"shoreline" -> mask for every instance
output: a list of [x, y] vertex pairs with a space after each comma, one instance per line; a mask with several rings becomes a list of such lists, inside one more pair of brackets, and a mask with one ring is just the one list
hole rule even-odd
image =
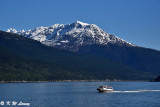
[[0, 81], [0, 83], [38, 83], [51, 82], [152, 82], [148, 80], [53, 80], [51, 81]]

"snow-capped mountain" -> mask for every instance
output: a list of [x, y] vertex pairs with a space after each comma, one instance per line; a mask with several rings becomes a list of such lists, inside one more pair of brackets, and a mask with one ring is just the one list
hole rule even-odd
[[[136, 79], [135, 77], [139, 75], [136, 71], [142, 71], [146, 75], [150, 75], [149, 73], [155, 72], [155, 75], [160, 74], [160, 65], [159, 67], [160, 59], [160, 52], [155, 50], [142, 47], [134, 45], [115, 36], [104, 31], [95, 24], [89, 24], [78, 21], [74, 22], [74, 23], [66, 25], [60, 24], [56, 24], [52, 26], [48, 27], [38, 27], [32, 30], [24, 31], [25, 30], [19, 31], [14, 30], [16, 29], [9, 29], [8, 32], [20, 34], [21, 35], [17, 35], [11, 34], [11, 36], [1, 36], [0, 42], [1, 46], [7, 47], [7, 48], [15, 50], [14, 52], [18, 51], [17, 54], [20, 52], [29, 57], [33, 58], [33, 59], [37, 57], [38, 59], [42, 57], [44, 61], [49, 60], [53, 60], [55, 57], [55, 61], [62, 61], [64, 66], [68, 60], [71, 60], [69, 64], [74, 66], [74, 63], [76, 63], [76, 60], [86, 67], [83, 68], [92, 74], [102, 74], [102, 75], [106, 72], [112, 75], [120, 76], [129, 78], [132, 77]], [[131, 72], [134, 72], [135, 76], [131, 74], [128, 70], [123, 70], [119, 69], [119, 66], [121, 69], [121, 64], [127, 65], [125, 68], [131, 67], [132, 68]], [[86, 59], [91, 61], [89, 62], [81, 62], [81, 58], [85, 58]], [[96, 63], [101, 66], [91, 68], [97, 64], [92, 65], [92, 61]], [[69, 50], [73, 52], [59, 51], [59, 49]], [[75, 54], [71, 53], [74, 52], [78, 55], [82, 55], [84, 57], [77, 57]], [[48, 46], [54, 46], [50, 47], [46, 47], [38, 42], [39, 41], [44, 44]], [[116, 64], [110, 64], [105, 62], [119, 62]], [[111, 67], [115, 68], [114, 71], [106, 68]], [[27, 38], [31, 38], [38, 41], [34, 41]], [[10, 33], [5, 33], [5, 35], [10, 35]], [[68, 53], [68, 55], [62, 54], [66, 52]], [[80, 68], [77, 64], [75, 67]], [[88, 67], [87, 63], [91, 63]], [[59, 48], [60, 49], [52, 48], [54, 47]], [[89, 55], [91, 58], [87, 59]], [[25, 36], [27, 40], [24, 40]], [[100, 62], [96, 61], [100, 59]], [[25, 47], [27, 44], [28, 48]], [[22, 41], [22, 40], [24, 41], [24, 45]], [[12, 38], [13, 35], [14, 41]], [[73, 56], [72, 58], [69, 56]], [[93, 58], [97, 58], [96, 60]], [[115, 71], [117, 72], [115, 75]], [[50, 51], [55, 50], [57, 51]], [[22, 37], [23, 39], [20, 39]], [[24, 46], [18, 46], [22, 45]]]
[[59, 47], [57, 48], [65, 49], [73, 51], [77, 51], [80, 46], [96, 44], [102, 45], [115, 44], [121, 46], [136, 46], [132, 44], [117, 37], [104, 31], [96, 25], [94, 24], [89, 24], [78, 21], [74, 22], [74, 23], [66, 25], [60, 24], [56, 24], [52, 26], [48, 27], [38, 27], [32, 30], [24, 31], [25, 30], [20, 31], [16, 31], [16, 30], [11, 28], [6, 31], [19, 34], [24, 36], [25, 37], [33, 39], [39, 41], [44, 44], [48, 46]]

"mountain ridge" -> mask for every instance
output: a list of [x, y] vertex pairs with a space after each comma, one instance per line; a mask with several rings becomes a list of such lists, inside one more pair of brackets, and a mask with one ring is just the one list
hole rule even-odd
[[14, 29], [8, 29], [7, 32], [16, 33], [24, 36], [25, 37], [33, 39], [39, 41], [43, 44], [48, 45], [46, 46], [51, 46], [72, 51], [78, 51], [78, 47], [85, 45], [97, 44], [104, 45], [113, 44], [129, 46], [133, 46], [135, 47], [137, 45], [134, 45], [126, 41], [115, 36], [104, 31], [96, 25], [95, 24], [91, 24], [85, 23], [78, 21], [75, 22], [70, 24], [65, 25], [61, 24], [56, 24], [52, 26], [48, 27], [38, 27], [34, 29], [26, 31], [22, 30], [23, 31], [17, 31]]

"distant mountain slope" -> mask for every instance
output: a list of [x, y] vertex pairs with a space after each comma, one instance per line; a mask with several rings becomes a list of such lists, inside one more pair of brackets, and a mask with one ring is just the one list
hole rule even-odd
[[[27, 68], [29, 73], [31, 71], [36, 71], [36, 74], [40, 74], [42, 77], [34, 77], [36, 78], [33, 79], [38, 78], [38, 79], [43, 78], [43, 80], [50, 80], [77, 79], [98, 79], [102, 80], [107, 79], [111, 79], [132, 80], [142, 80], [151, 79], [151, 78], [156, 75], [154, 73], [150, 73], [142, 72], [138, 70], [131, 68], [120, 63], [114, 62], [106, 59], [100, 58], [93, 56], [84, 55], [61, 50], [55, 48], [42, 45], [40, 42], [30, 39], [24, 37], [16, 34], [8, 33], [1, 31], [0, 32], [0, 47], [3, 48], [0, 54], [1, 58], [0, 57], [1, 62], [5, 62], [5, 64], [9, 67], [3, 67], [3, 63], [0, 63], [1, 67], [0, 71], [1, 73], [5, 71], [6, 68], [6, 72], [12, 72], [16, 76], [19, 74], [15, 72], [17, 71], [23, 74], [23, 70], [25, 73]], [[18, 64], [22, 62], [25, 65], [29, 66], [29, 69], [27, 66], [26, 68], [22, 66], [21, 70], [17, 69], [19, 68]], [[13, 66], [12, 63], [15, 63], [18, 66], [15, 66], [13, 71], [12, 69], [8, 70], [8, 68]], [[15, 59], [13, 60], [5, 60], [5, 58], [13, 58], [11, 57], [15, 57]], [[44, 75], [41, 74], [45, 73], [46, 71], [47, 77], [43, 77]], [[17, 55], [23, 58], [19, 58], [11, 55]], [[58, 71], [51, 69], [59, 69]], [[25, 80], [28, 79], [26, 76]], [[24, 57], [25, 58], [24, 62], [23, 60]], [[41, 69], [42, 67], [42, 70], [38, 70]], [[4, 51], [7, 50], [9, 51]]]
[[97, 45], [92, 45], [84, 46], [80, 47], [78, 52], [80, 53], [87, 54], [109, 59], [113, 61], [117, 61], [122, 63], [126, 65], [139, 70], [142, 71], [154, 73], [158, 75], [160, 74], [160, 51], [155, 50], [141, 47], [129, 47], [119, 46], [111, 44], [106, 47], [107, 46]]

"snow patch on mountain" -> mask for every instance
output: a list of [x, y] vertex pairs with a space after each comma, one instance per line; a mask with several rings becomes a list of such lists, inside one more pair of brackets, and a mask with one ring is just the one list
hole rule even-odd
[[90, 25], [87, 23], [85, 23], [78, 21], [75, 22], [78, 23], [85, 26], [86, 25]]

